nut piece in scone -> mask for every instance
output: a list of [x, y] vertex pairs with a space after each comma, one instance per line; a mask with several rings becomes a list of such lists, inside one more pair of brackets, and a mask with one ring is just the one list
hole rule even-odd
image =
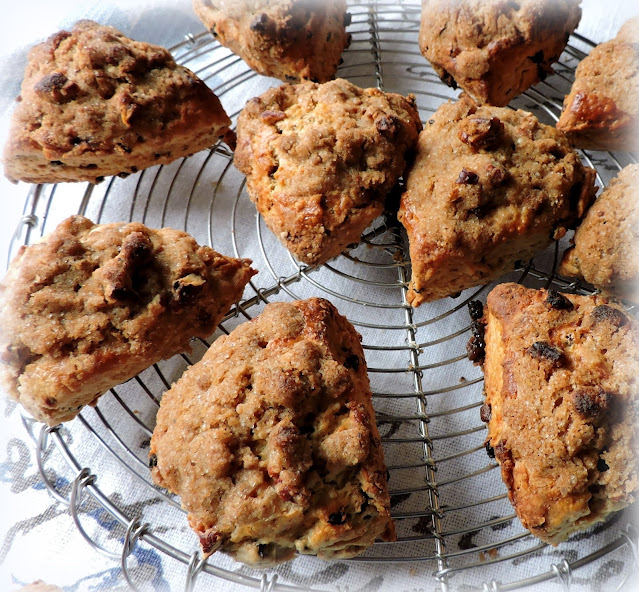
[[408, 154], [414, 149], [421, 126], [413, 95], [406, 97], [372, 88], [363, 90], [342, 78], [324, 84], [304, 83], [273, 88], [248, 102], [238, 119], [238, 144], [234, 161], [239, 170], [246, 174], [248, 193], [271, 230], [298, 259], [309, 264], [320, 264], [340, 254], [349, 245], [360, 241], [361, 233], [383, 212], [385, 199], [404, 171]]
[[639, 258], [637, 254], [639, 243], [639, 164], [633, 164], [624, 168], [597, 199], [591, 207], [583, 221], [577, 230], [573, 239], [574, 246], [567, 250], [561, 263], [559, 272], [564, 275], [582, 278], [600, 290], [613, 292], [618, 296], [634, 301], [639, 301]]
[[565, 540], [573, 532], [584, 529], [632, 503], [639, 495], [638, 449], [639, 410], [637, 387], [639, 372], [639, 325], [619, 305], [601, 296], [579, 296], [544, 290], [532, 290], [516, 284], [500, 284], [489, 294], [484, 318], [486, 347], [484, 367], [486, 400], [481, 410], [481, 418], [488, 423], [487, 451], [497, 459], [509, 497], [523, 525], [539, 538], [554, 545]]
[[191, 367], [162, 398], [150, 450], [153, 481], [178, 495], [206, 556], [219, 550], [250, 566], [267, 566], [292, 559], [296, 552], [331, 559], [353, 557], [372, 545], [376, 538], [395, 540], [395, 528], [390, 515], [386, 471], [360, 336], [326, 299], [312, 298], [304, 301], [268, 304], [261, 315], [216, 340], [200, 362]]
[[538, 121], [534, 115], [520, 110], [487, 106], [478, 107], [465, 96], [459, 102], [443, 104], [432, 117], [420, 135], [415, 162], [407, 174], [406, 191], [402, 197], [398, 216], [409, 236], [412, 274], [408, 299], [413, 306], [447, 296], [473, 286], [486, 284], [512, 269], [516, 260], [526, 260], [576, 225], [595, 196], [595, 170], [584, 167], [562, 133]]
[[254, 70], [263, 75], [274, 77], [286, 81], [297, 81], [301, 79], [323, 82], [333, 79], [341, 60], [341, 54], [350, 42], [350, 35], [346, 33], [345, 28], [351, 17], [346, 11], [346, 1], [340, 0], [193, 0], [193, 8], [198, 16], [219, 42], [239, 56]]
[[422, 0], [422, 7], [419, 43], [422, 54], [429, 60], [442, 80], [454, 88], [459, 86], [481, 103], [504, 106], [517, 96], [552, 72], [552, 64], [558, 60], [566, 45], [570, 35], [577, 26], [581, 17], [580, 0], [520, 0], [516, 2], [501, 0]]
[[72, 216], [37, 243], [21, 248], [0, 285], [0, 386], [37, 419], [52, 425], [73, 419], [85, 405], [94, 403], [108, 389], [131, 378], [155, 362], [188, 350], [191, 337], [209, 337], [233, 303], [239, 300], [248, 281], [255, 272], [248, 261], [226, 257], [205, 246], [200, 246], [186, 233], [168, 228], [153, 230], [139, 223], [118, 223], [97, 225], [82, 216]]
[[566, 133], [572, 144], [578, 148], [597, 150], [619, 150], [634, 151], [639, 150], [639, 16], [625, 23], [615, 38], [597, 46], [578, 65], [574, 82], [569, 95], [565, 97], [562, 113], [556, 127]]
[[234, 146], [234, 134], [229, 127], [231, 123], [216, 95], [188, 69], [177, 65], [169, 52], [161, 47], [131, 40], [114, 28], [86, 20], [76, 23], [71, 32], [60, 31], [31, 50], [21, 89], [14, 111], [4, 154], [5, 175], [12, 181], [47, 183], [79, 181], [97, 182], [110, 175], [126, 175], [157, 164], [166, 164], [214, 145], [220, 138]]

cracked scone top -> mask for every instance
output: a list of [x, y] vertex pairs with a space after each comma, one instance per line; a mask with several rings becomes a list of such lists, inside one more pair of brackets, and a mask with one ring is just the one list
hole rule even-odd
[[292, 559], [296, 553], [313, 554], [326, 559], [351, 557], [371, 546], [377, 537], [394, 541], [394, 526], [390, 517], [386, 472], [360, 336], [326, 299], [313, 298], [304, 301], [268, 304], [261, 315], [216, 340], [200, 362], [191, 367], [163, 397], [151, 443], [150, 464], [154, 481], [178, 495], [206, 555], [221, 550], [251, 566], [265, 566]]
[[131, 40], [114, 28], [85, 20], [77, 23], [70, 32], [60, 31], [31, 50], [21, 89], [14, 111], [4, 155], [5, 174], [10, 180], [37, 183], [53, 183], [69, 181], [99, 182], [105, 176], [126, 175], [157, 164], [167, 164], [179, 158], [213, 146], [221, 137], [233, 146], [234, 134], [229, 127], [231, 123], [216, 95], [189, 70], [176, 64], [170, 53], [162, 47]]
[[413, 306], [451, 295], [473, 286], [486, 284], [512, 269], [516, 260], [526, 260], [574, 227], [582, 217], [595, 196], [595, 170], [584, 166], [562, 133], [550, 126], [541, 124], [534, 115], [521, 110], [487, 106], [478, 107], [466, 96], [456, 102], [443, 104], [430, 119], [420, 135], [414, 164], [406, 175], [406, 190], [401, 199], [398, 217], [406, 229], [409, 237], [412, 272], [408, 299]]
[[564, 132], [572, 143], [579, 148], [597, 150], [639, 150], [639, 17], [635, 17], [624, 24], [615, 38], [598, 45], [579, 63], [570, 93], [565, 98], [562, 112], [556, 127]]
[[558, 60], [581, 17], [580, 0], [521, 0], [514, 2], [503, 0], [423, 0], [419, 44], [422, 53], [431, 63], [442, 80], [455, 88], [459, 86], [475, 98], [476, 102], [503, 106], [530, 87], [552, 73], [552, 64]]
[[406, 97], [372, 88], [363, 90], [342, 78], [324, 84], [304, 83], [274, 88], [249, 101], [239, 116], [237, 129], [238, 141], [234, 162], [239, 170], [246, 174], [249, 195], [270, 229], [297, 258], [308, 264], [320, 264], [340, 254], [347, 246], [359, 242], [362, 232], [383, 212], [385, 199], [404, 171], [408, 156], [414, 148], [421, 125], [413, 96]]
[[496, 456], [511, 501], [523, 525], [539, 538], [554, 545], [563, 541], [573, 532], [584, 529], [632, 503], [639, 495], [639, 410], [637, 389], [639, 376], [639, 325], [619, 305], [599, 295], [583, 296], [531, 289], [515, 284], [500, 284], [489, 294], [483, 321], [485, 325], [485, 403], [481, 410], [481, 418], [488, 423], [487, 450]]
[[186, 233], [168, 228], [153, 230], [139, 223], [96, 225], [84, 217], [73, 215], [37, 243], [20, 248], [0, 286], [0, 383], [7, 394], [21, 403], [34, 417], [51, 425], [74, 418], [83, 406], [93, 403], [107, 390], [131, 378], [154, 363], [189, 349], [191, 337], [207, 338], [233, 303], [240, 299], [246, 284], [255, 271], [250, 268], [250, 261], [226, 257], [205, 246], [200, 246]]
[[252, 69], [265, 76], [271, 76], [286, 81], [295, 81], [302, 79], [323, 82], [333, 79], [341, 60], [341, 54], [350, 42], [350, 37], [344, 29], [350, 20], [345, 0], [193, 0], [193, 8], [198, 16], [219, 42], [241, 57]]

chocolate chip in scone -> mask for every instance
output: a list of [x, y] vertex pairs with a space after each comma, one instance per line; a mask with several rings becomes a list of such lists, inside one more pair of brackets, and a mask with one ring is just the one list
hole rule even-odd
[[537, 52], [532, 56], [528, 56], [528, 60], [529, 59], [535, 64], [541, 64], [544, 60], [544, 54], [543, 50], [540, 50]]
[[573, 401], [575, 408], [580, 415], [586, 418], [596, 418], [602, 415], [608, 409], [613, 398], [611, 394], [603, 390], [601, 387], [590, 386], [588, 387], [583, 387], [573, 394]]
[[485, 356], [485, 347], [486, 345], [484, 339], [473, 335], [468, 342], [466, 347], [467, 351], [467, 356], [470, 361], [474, 363], [479, 364], [483, 363]]
[[345, 523], [346, 521], [346, 515], [344, 512], [340, 511], [336, 512], [329, 515], [328, 520], [329, 524], [334, 525], [341, 525]]
[[543, 359], [551, 361], [555, 365], [559, 364], [563, 355], [562, 351], [545, 342], [539, 341], [532, 343], [532, 346], [525, 351], [534, 358], [539, 359]]
[[489, 458], [494, 459], [495, 457], [495, 452], [494, 448], [490, 445], [490, 441], [486, 441], [484, 445], [487, 454]]
[[263, 559], [266, 557], [266, 553], [267, 545], [263, 544], [258, 544], [258, 553], [259, 557]]
[[257, 32], [264, 32], [266, 29], [269, 22], [269, 17], [267, 13], [263, 13], [258, 15], [250, 25], [250, 30]]
[[604, 472], [608, 470], [609, 468], [608, 464], [606, 462], [603, 458], [599, 458], [597, 464], [597, 470], [600, 472]]
[[487, 403], [483, 403], [480, 409], [480, 417], [481, 421], [486, 423], [490, 421], [492, 414], [492, 412], [491, 405]]
[[476, 172], [470, 171], [464, 167], [460, 173], [456, 181], [457, 184], [473, 185], [477, 183], [479, 178]]
[[352, 21], [352, 17], [351, 13], [347, 12], [345, 14], [344, 12], [343, 23], [344, 27], [346, 27], [350, 25]]
[[477, 300], [471, 300], [468, 305], [469, 312], [471, 319], [476, 320], [480, 320], [483, 316], [483, 305], [481, 301]]
[[359, 369], [360, 361], [358, 356], [354, 354], [348, 356], [344, 362], [344, 364], [343, 364], [345, 368], [352, 369], [356, 371]]
[[559, 310], [567, 310], [569, 311], [574, 309], [573, 303], [564, 295], [553, 289], [549, 289], [547, 295], [546, 302], [553, 308]]
[[156, 467], [157, 465], [157, 458], [156, 454], [152, 454], [149, 456], [149, 460], [148, 463], [150, 468]]
[[482, 322], [478, 321], [472, 321], [470, 326], [472, 334], [475, 338], [483, 339], [485, 334], [485, 326]]
[[606, 305], [598, 305], [593, 310], [591, 314], [594, 321], [597, 322], [608, 322], [616, 327], [620, 327], [626, 324], [628, 319], [623, 312], [616, 308]]

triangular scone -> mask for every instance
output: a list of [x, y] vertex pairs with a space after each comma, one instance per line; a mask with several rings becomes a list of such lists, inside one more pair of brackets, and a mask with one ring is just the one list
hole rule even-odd
[[346, 1], [340, 0], [193, 0], [193, 6], [197, 15], [222, 45], [228, 47], [258, 73], [288, 81], [306, 79], [318, 82], [325, 82], [333, 78], [341, 61], [341, 54], [351, 41], [345, 29], [350, 17], [346, 11]]
[[562, 113], [556, 127], [566, 133], [572, 144], [579, 148], [597, 150], [619, 150], [634, 151], [639, 150], [639, 16], [625, 23], [615, 38], [596, 46], [577, 68], [574, 82], [570, 93], [565, 99]]
[[574, 246], [566, 251], [559, 271], [562, 275], [581, 277], [599, 289], [614, 292], [619, 296], [634, 301], [639, 301], [639, 258], [636, 253], [639, 242], [639, 164], [633, 164], [624, 168], [597, 199], [589, 210], [585, 218], [577, 230], [573, 239]]
[[74, 181], [99, 182], [103, 177], [117, 174], [123, 176], [157, 164], [164, 164], [212, 146], [221, 138], [234, 146], [234, 134], [229, 128], [231, 122], [215, 94], [189, 70], [176, 64], [170, 53], [161, 47], [131, 40], [114, 28], [86, 20], [77, 23], [70, 33], [62, 30], [31, 50], [21, 90], [14, 112], [4, 156], [5, 174], [10, 180], [43, 183]]
[[504, 107], [514, 98], [553, 72], [552, 65], [557, 62], [581, 17], [580, 0], [521, 0], [515, 1], [497, 0], [422, 0], [419, 46], [422, 53], [431, 63], [436, 72], [444, 82], [454, 88], [461, 87], [479, 103]]
[[297, 258], [308, 264], [320, 264], [338, 255], [349, 245], [360, 241], [361, 234], [383, 210], [386, 197], [404, 171], [408, 155], [414, 149], [421, 126], [414, 98], [383, 92], [374, 88], [363, 90], [342, 78], [322, 84], [308, 82], [275, 88], [248, 102], [238, 119], [238, 144], [234, 161], [239, 170], [246, 174], [248, 192], [270, 229]]
[[292, 559], [296, 552], [331, 559], [351, 557], [365, 550], [378, 538], [394, 541], [386, 472], [360, 336], [326, 299], [313, 298], [304, 301], [268, 304], [261, 315], [217, 340], [199, 363], [190, 368], [163, 397], [151, 443], [150, 464], [154, 481], [178, 495], [206, 555], [222, 550], [250, 566], [265, 566]]
[[525, 111], [486, 105], [479, 107], [465, 95], [458, 102], [442, 104], [420, 134], [415, 161], [406, 175], [406, 190], [401, 199], [398, 218], [406, 229], [409, 239], [412, 270], [408, 300], [412, 307], [454, 294], [471, 287], [486, 284], [513, 270], [516, 260], [525, 261], [576, 226], [595, 197], [595, 170], [584, 166], [562, 133], [553, 127], [540, 123], [534, 115]]
[[509, 498], [524, 526], [541, 539], [554, 545], [567, 539], [571, 533], [585, 529], [627, 506], [639, 497], [639, 409], [636, 383], [639, 372], [639, 325], [620, 306], [600, 295], [586, 296], [559, 293], [553, 290], [532, 290], [517, 284], [507, 283], [496, 286], [488, 296], [483, 322], [485, 329], [484, 391], [487, 397], [479, 415], [488, 425], [487, 452], [499, 462]]
[[239, 300], [248, 281], [255, 272], [248, 261], [226, 257], [205, 246], [200, 246], [186, 233], [168, 228], [153, 230], [139, 223], [94, 224], [84, 217], [74, 216], [65, 220], [51, 233], [33, 245], [22, 248], [12, 262], [0, 288], [0, 384], [6, 393], [21, 403], [34, 417], [51, 425], [73, 419], [84, 405], [93, 403], [108, 389], [131, 378], [157, 361], [188, 350], [191, 337], [208, 337], [234, 302]]

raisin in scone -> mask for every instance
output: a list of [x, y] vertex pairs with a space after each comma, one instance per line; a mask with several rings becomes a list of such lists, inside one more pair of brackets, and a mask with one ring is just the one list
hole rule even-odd
[[0, 286], [0, 384], [8, 395], [18, 401], [37, 419], [52, 425], [74, 418], [85, 405], [94, 403], [108, 389], [131, 378], [157, 361], [188, 350], [191, 337], [209, 337], [232, 304], [240, 299], [246, 284], [254, 273], [249, 261], [226, 257], [205, 246], [200, 246], [186, 233], [168, 228], [153, 230], [139, 223], [120, 223], [96, 225], [82, 216], [73, 216], [64, 221], [37, 243], [20, 248]]
[[524, 111], [488, 106], [478, 107], [464, 96], [459, 102], [443, 104], [432, 117], [420, 135], [415, 162], [407, 174], [406, 191], [402, 197], [398, 216], [408, 233], [412, 271], [408, 300], [414, 306], [453, 294], [470, 287], [488, 283], [513, 268], [515, 261], [528, 259], [577, 224], [595, 195], [595, 171], [584, 166], [561, 132], [538, 121], [535, 116]]
[[638, 401], [639, 355], [639, 326], [620, 306], [601, 296], [578, 296], [543, 290], [532, 290], [516, 284], [500, 284], [489, 294], [485, 314], [485, 402], [481, 411], [482, 419], [488, 422], [487, 450], [496, 457], [511, 501], [523, 525], [539, 538], [554, 545], [565, 540], [572, 532], [584, 529], [632, 503], [638, 496], [639, 407]]
[[386, 197], [404, 171], [408, 155], [415, 146], [421, 125], [413, 96], [405, 97], [371, 88], [363, 90], [342, 78], [323, 84], [308, 82], [271, 89], [262, 95], [249, 101], [239, 117], [237, 129], [238, 143], [234, 161], [239, 170], [246, 174], [249, 195], [271, 230], [298, 259], [309, 264], [320, 264], [338, 255], [350, 244], [359, 242], [362, 232], [383, 210]]
[[585, 218], [577, 230], [573, 239], [574, 246], [566, 251], [559, 270], [562, 275], [581, 277], [600, 290], [613, 292], [619, 296], [634, 301], [639, 300], [639, 258], [637, 254], [639, 243], [639, 164], [633, 164], [626, 167], [618, 174], [590, 208]]
[[99, 182], [104, 176], [125, 175], [158, 164], [166, 164], [214, 145], [221, 138], [234, 146], [234, 134], [229, 127], [231, 122], [215, 94], [189, 70], [177, 64], [165, 48], [131, 40], [114, 28], [85, 20], [77, 23], [70, 32], [60, 31], [30, 51], [20, 95], [15, 107], [4, 155], [5, 175], [12, 181], [47, 183], [74, 181]]
[[178, 495], [206, 556], [220, 550], [251, 566], [266, 566], [289, 560], [298, 552], [328, 559], [351, 557], [365, 550], [378, 538], [395, 540], [394, 526], [390, 516], [386, 472], [360, 336], [326, 299], [313, 298], [304, 301], [268, 304], [260, 316], [216, 340], [200, 362], [189, 369], [163, 397], [151, 443], [150, 464], [154, 481]]
[[197, 15], [218, 41], [239, 56], [254, 70], [263, 75], [274, 77], [286, 81], [296, 81], [302, 79], [323, 82], [333, 79], [341, 60], [341, 54], [350, 42], [350, 37], [344, 29], [350, 20], [345, 0], [232, 0], [193, 0], [193, 6]]
[[481, 103], [504, 106], [517, 96], [552, 72], [551, 65], [558, 60], [567, 43], [569, 36], [577, 26], [581, 17], [580, 0], [521, 0], [515, 3], [502, 0], [422, 0], [421, 24], [419, 38], [420, 51], [431, 63], [442, 80], [455, 88], [459, 86]]
[[565, 98], [562, 114], [556, 126], [567, 134], [570, 141], [581, 149], [639, 151], [639, 16], [625, 23], [615, 38], [598, 45], [578, 65], [570, 94]]

